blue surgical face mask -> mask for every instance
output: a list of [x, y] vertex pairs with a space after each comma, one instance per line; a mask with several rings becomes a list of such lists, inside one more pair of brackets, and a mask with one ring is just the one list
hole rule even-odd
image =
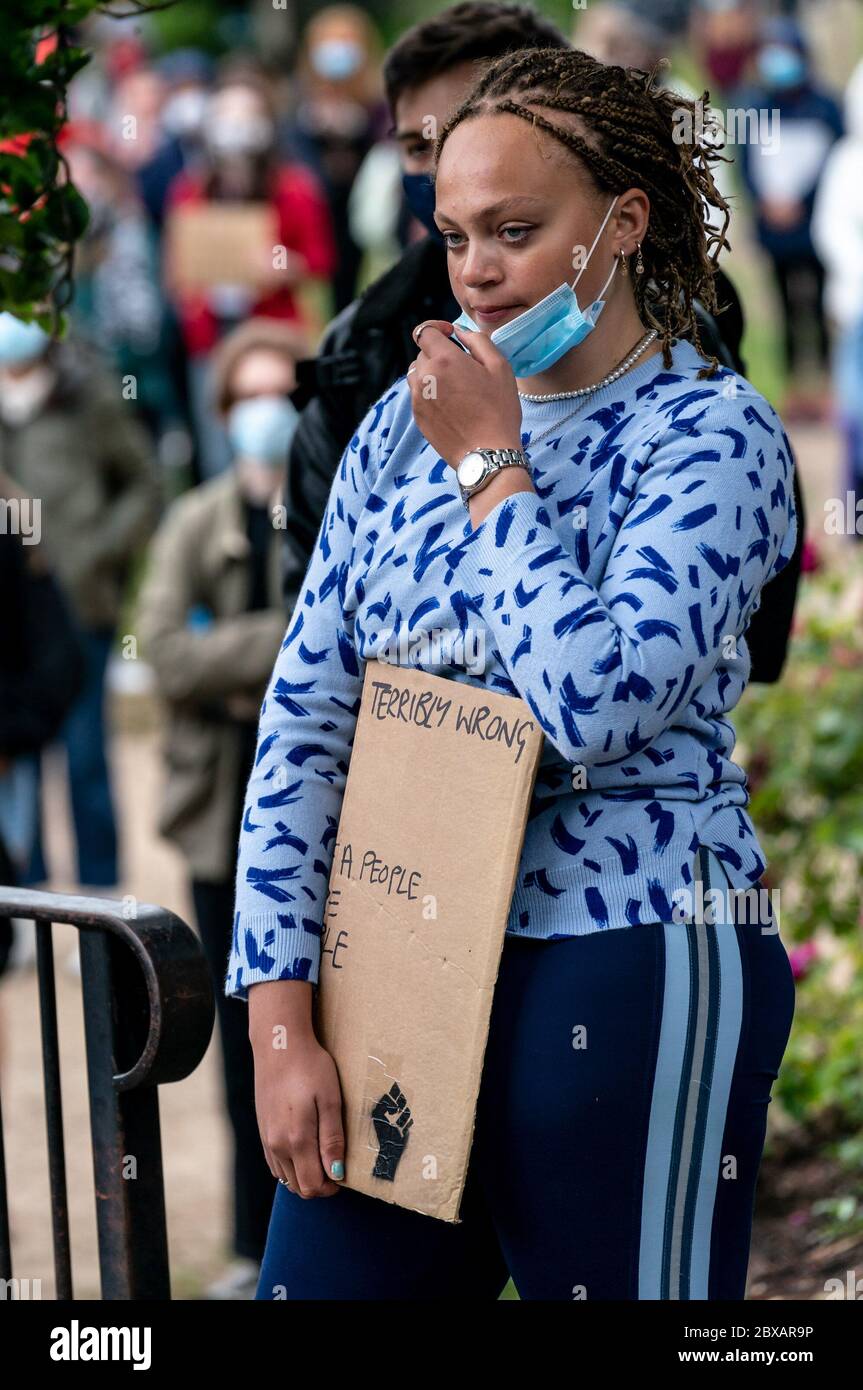
[[284, 466], [299, 417], [297, 409], [287, 397], [274, 395], [263, 395], [238, 401], [229, 409], [227, 426], [229, 439], [235, 455], [262, 461], [274, 467]]
[[0, 315], [0, 366], [16, 367], [21, 366], [42, 356], [51, 340], [48, 334], [35, 322], [25, 323], [7, 311], [2, 311]]
[[768, 44], [760, 50], [757, 61], [760, 76], [767, 86], [777, 90], [790, 89], [799, 85], [804, 81], [807, 69], [804, 58], [796, 49], [778, 44]]
[[412, 213], [428, 231], [440, 241], [444, 239], [434, 220], [434, 214], [436, 202], [435, 186], [430, 175], [426, 173], [402, 173], [402, 184], [406, 200]]
[[[508, 361], [516, 378], [528, 378], [552, 366], [568, 351], [582, 342], [593, 329], [605, 304], [604, 295], [617, 267], [616, 258], [598, 298], [582, 313], [575, 292], [575, 286], [586, 268], [617, 200], [615, 195], [583, 264], [572, 286], [564, 283], [536, 304], [491, 333], [490, 340]], [[479, 332], [481, 328], [464, 312], [453, 322], [455, 326]]]
[[356, 42], [349, 39], [334, 38], [319, 42], [311, 52], [311, 62], [316, 72], [323, 78], [334, 81], [345, 80], [359, 71], [364, 59], [364, 49]]

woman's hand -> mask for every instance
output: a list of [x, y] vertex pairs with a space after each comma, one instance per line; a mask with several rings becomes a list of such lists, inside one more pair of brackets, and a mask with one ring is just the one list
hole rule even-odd
[[[420, 352], [408, 375], [414, 419], [423, 435], [443, 459], [455, 469], [467, 452], [479, 448], [521, 448], [521, 410], [516, 381], [510, 365], [486, 335], [458, 328], [446, 321], [428, 320], [419, 338]], [[453, 331], [469, 349], [470, 355], [465, 354], [448, 337]]]
[[267, 1162], [275, 1178], [284, 1178], [295, 1193], [305, 1198], [334, 1195], [340, 1184], [331, 1180], [332, 1164], [344, 1163], [345, 1149], [340, 1082], [333, 1057], [317, 1042], [311, 1020], [311, 984], [303, 981], [277, 981], [254, 984], [249, 991], [250, 1033], [255, 1065], [255, 1103], [260, 1134]]

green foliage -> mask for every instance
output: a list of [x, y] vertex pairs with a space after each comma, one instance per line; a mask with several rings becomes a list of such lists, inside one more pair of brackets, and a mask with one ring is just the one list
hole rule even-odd
[[[780, 931], [794, 961], [796, 945], [814, 942], [817, 958], [798, 978], [795, 1020], [775, 1094], [791, 1119], [803, 1125], [827, 1119], [827, 1133], [858, 1134], [863, 1130], [863, 1073], [860, 1062], [863, 1039], [863, 933], [861, 929], [860, 868], [863, 846], [863, 555], [850, 545], [844, 548], [840, 565], [804, 576], [787, 667], [778, 685], [749, 688], [735, 713], [738, 736], [737, 760], [748, 770], [751, 793], [750, 809], [768, 860], [768, 881], [781, 892]], [[835, 1155], [847, 1169], [860, 1172], [863, 1146], [846, 1140], [836, 1145]]]
[[[153, 32], [159, 49], [164, 52], [187, 46], [201, 49], [214, 55], [221, 55], [229, 45], [228, 35], [238, 22], [248, 30], [248, 14], [238, 14], [236, 6], [229, 0], [183, 0], [183, 4], [167, 7], [156, 14], [153, 25]], [[250, 41], [248, 32], [237, 40], [243, 47]]]
[[[66, 95], [69, 82], [86, 64], [90, 55], [71, 41], [72, 29], [96, 10], [112, 11], [99, 0], [4, 0], [0, 15], [0, 186], [0, 308], [10, 310], [25, 320], [36, 318], [47, 330], [64, 331], [63, 310], [70, 298], [73, 247], [87, 225], [87, 206], [69, 179], [65, 163], [57, 147], [57, 138], [66, 118]], [[114, 12], [143, 12], [155, 6], [144, 0], [128, 0]], [[53, 38], [54, 46], [37, 60], [37, 44]]]
[[[803, 1126], [812, 1124], [816, 1118], [832, 1118], [837, 1130], [851, 1136], [863, 1130], [863, 1072], [860, 1067], [861, 1045], [863, 1038], [863, 953], [857, 943], [849, 943], [837, 961], [817, 965], [798, 982], [795, 1020], [780, 1074], [776, 1093], [789, 1117]], [[861, 1172], [861, 1153], [850, 1140], [838, 1143], [834, 1152], [844, 1166]]]
[[810, 938], [817, 927], [829, 924], [837, 935], [860, 934], [859, 866], [863, 850], [863, 630], [859, 619], [863, 608], [863, 559], [855, 553], [844, 558], [841, 570], [804, 576], [795, 630], [785, 671], [778, 685], [750, 687], [736, 712], [738, 760], [748, 770], [751, 793], [750, 810], [768, 853], [770, 881], [782, 886], [787, 912], [782, 925], [798, 940]]

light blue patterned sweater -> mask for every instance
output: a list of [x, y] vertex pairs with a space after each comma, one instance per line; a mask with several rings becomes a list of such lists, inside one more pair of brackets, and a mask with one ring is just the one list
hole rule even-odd
[[584, 401], [577, 414], [531, 449], [531, 439], [573, 409], [573, 402], [523, 403], [523, 438], [537, 490], [504, 498], [473, 531], [453, 473], [414, 424], [405, 377], [370, 409], [341, 459], [310, 564], [262, 705], [255, 765], [248, 784], [239, 846], [233, 938], [224, 992], [242, 999], [256, 982], [292, 978], [318, 982], [324, 905], [366, 659], [389, 659], [523, 698], [546, 734], [506, 931], [544, 939], [671, 920], [672, 894], [692, 884], [698, 843], [714, 851], [735, 888], [753, 887], [766, 865], [749, 815], [745, 773], [732, 759], [735, 737], [729, 717], [748, 679], [750, 663], [744, 635], [764, 584], [789, 562], [796, 537], [791, 450], [778, 415], [747, 380], [724, 368], [711, 381], [695, 379], [705, 361], [682, 339], [674, 345], [671, 371], [656, 355]]

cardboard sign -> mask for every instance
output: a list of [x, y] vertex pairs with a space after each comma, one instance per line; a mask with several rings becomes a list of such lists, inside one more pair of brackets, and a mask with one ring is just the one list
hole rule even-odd
[[170, 284], [180, 292], [194, 292], [222, 285], [232, 285], [255, 289], [272, 279], [273, 253], [279, 240], [276, 211], [266, 203], [211, 202], [199, 204], [181, 204], [171, 209], [166, 222], [166, 262]]
[[343, 1094], [346, 1131], [345, 1183], [350, 1188], [447, 1221], [457, 1221], [468, 1166], [493, 993], [544, 735], [524, 701], [414, 669], [372, 661], [367, 666], [326, 901], [319, 986], [315, 992], [316, 1034], [336, 1061]]

